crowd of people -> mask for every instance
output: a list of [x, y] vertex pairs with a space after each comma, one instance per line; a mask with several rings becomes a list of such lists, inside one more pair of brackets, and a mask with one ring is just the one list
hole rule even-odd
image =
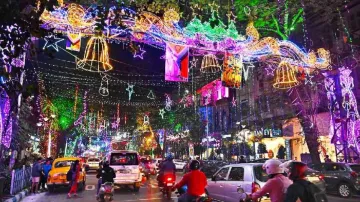
[[47, 158], [44, 163], [44, 161], [42, 158], [38, 158], [34, 163], [32, 167], [32, 174], [31, 172], [32, 179], [32, 183], [31, 192], [35, 194], [36, 193], [38, 193], [40, 188], [41, 188], [44, 190], [46, 190], [46, 183], [48, 176], [49, 173], [52, 167], [52, 158]]

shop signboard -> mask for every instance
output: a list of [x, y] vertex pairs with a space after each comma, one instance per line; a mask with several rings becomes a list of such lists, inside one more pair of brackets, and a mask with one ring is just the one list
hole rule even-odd
[[255, 133], [256, 136], [263, 136], [263, 138], [269, 138], [282, 137], [283, 135], [282, 136], [282, 131], [281, 129], [271, 128], [261, 128], [260, 130], [256, 130]]

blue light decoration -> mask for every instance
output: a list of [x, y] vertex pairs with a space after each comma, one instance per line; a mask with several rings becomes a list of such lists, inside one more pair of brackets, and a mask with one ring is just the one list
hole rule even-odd
[[199, 107], [199, 111], [200, 117], [202, 121], [205, 128], [209, 134], [213, 132], [213, 111], [214, 111], [213, 107], [205, 106], [203, 107]]

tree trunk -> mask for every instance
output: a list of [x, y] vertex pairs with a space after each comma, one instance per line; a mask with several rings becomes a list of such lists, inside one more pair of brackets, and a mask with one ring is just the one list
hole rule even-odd
[[298, 117], [303, 128], [303, 131], [305, 136], [305, 140], [307, 144], [310, 154], [312, 162], [313, 163], [319, 163], [321, 162], [320, 157], [319, 148], [318, 150], [320, 143], [319, 145], [318, 138], [318, 130], [316, 125], [312, 123], [312, 121], [308, 118], [305, 116], [303, 116], [299, 115]]

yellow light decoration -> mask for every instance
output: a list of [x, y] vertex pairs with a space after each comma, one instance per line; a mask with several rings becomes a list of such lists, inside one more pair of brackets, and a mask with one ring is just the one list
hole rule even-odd
[[248, 49], [250, 51], [254, 51], [261, 50], [267, 47], [270, 48], [270, 49], [274, 55], [281, 55], [280, 51], [280, 47], [277, 40], [274, 38], [270, 37], [266, 37], [255, 43], [249, 46]]
[[221, 79], [222, 79], [224, 85], [227, 87], [239, 88], [241, 84], [241, 77], [242, 65], [242, 61], [238, 59], [234, 58], [234, 56], [229, 56], [225, 55], [224, 64], [224, 70], [223, 70]]
[[63, 5], [63, 0], [57, 0], [58, 3], [61, 8]]
[[112, 65], [109, 63], [108, 46], [105, 39], [101, 36], [95, 36], [91, 37], [87, 44], [84, 55], [83, 59], [77, 62], [77, 68], [92, 72], [105, 72], [109, 71], [113, 69]]
[[296, 86], [300, 84], [299, 83], [297, 80], [295, 73], [295, 67], [293, 67], [290, 63], [283, 61], [282, 61], [277, 68], [275, 74], [275, 82], [273, 85], [274, 88], [283, 89], [288, 89]]
[[254, 22], [252, 21], [250, 21], [247, 26], [246, 31], [246, 35], [250, 37], [252, 37], [252, 41], [254, 42], [259, 40], [260, 36], [257, 30], [254, 25]]
[[309, 65], [314, 66], [317, 60], [316, 55], [314, 51], [311, 51], [308, 55], [308, 63]]
[[212, 54], [208, 54], [203, 57], [200, 71], [203, 73], [215, 73], [221, 70], [221, 68], [219, 64], [218, 63], [216, 56]]
[[174, 9], [171, 9], [167, 10], [164, 14], [164, 22], [167, 23], [176, 23], [180, 20], [180, 16], [178, 12], [177, 13]]
[[77, 4], [73, 3], [68, 6], [68, 14], [67, 19], [69, 24], [74, 28], [79, 28], [89, 26], [93, 24], [93, 20], [92, 20], [89, 22], [85, 22], [84, 19], [86, 12], [85, 14], [85, 9], [81, 6]]
[[328, 69], [330, 66], [331, 60], [330, 56], [330, 52], [324, 49], [325, 48], [321, 48], [317, 51], [319, 58], [320, 58], [324, 60], [324, 62], [316, 66], [316, 68], [323, 69]]

